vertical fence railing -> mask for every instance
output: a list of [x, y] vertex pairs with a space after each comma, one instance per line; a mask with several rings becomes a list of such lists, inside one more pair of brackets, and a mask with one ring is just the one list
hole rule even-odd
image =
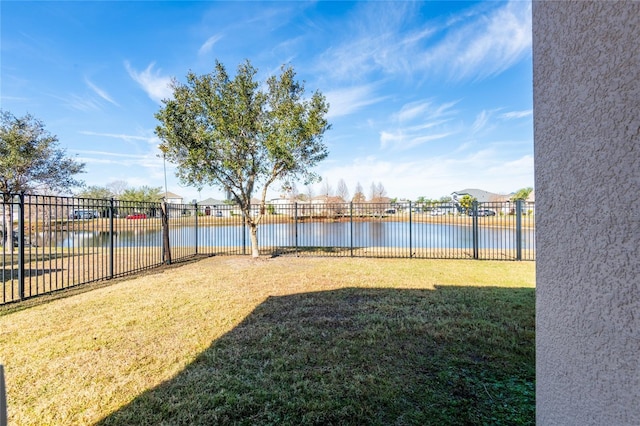
[[[95, 281], [110, 279], [199, 255], [228, 254], [250, 254], [246, 220], [238, 207], [233, 205], [165, 204], [148, 203], [53, 196], [28, 195], [23, 193], [3, 198], [0, 225], [2, 236], [0, 305]], [[261, 253], [278, 255], [423, 258], [535, 260], [535, 206], [519, 200], [502, 203], [474, 203], [468, 210], [450, 203], [313, 203], [303, 202], [281, 203], [268, 206], [258, 230]], [[252, 208], [251, 214], [259, 215], [259, 208]]]
[[522, 260], [522, 200], [516, 200], [516, 256], [516, 260]]
[[473, 200], [472, 207], [472, 224], [473, 256], [474, 260], [479, 258], [479, 245], [478, 210], [478, 202]]
[[413, 258], [414, 253], [413, 252], [413, 236], [412, 215], [413, 211], [412, 204], [411, 202], [408, 203], [409, 225], [409, 258]]
[[22, 300], [43, 294], [101, 280], [105, 280], [161, 265], [160, 246], [155, 235], [159, 229], [158, 203], [140, 203], [55, 196], [31, 195], [20, 193], [2, 198], [0, 226], [2, 250], [0, 256], [0, 304]]
[[18, 296], [19, 300], [24, 299], [25, 293], [25, 280], [24, 235], [24, 210], [25, 206], [24, 191], [17, 195], [19, 196], [18, 211], [18, 285]]
[[7, 398], [7, 394], [5, 380], [4, 370], [4, 366], [0, 363], [0, 426], [8, 426]]
[[194, 229], [194, 255], [198, 255], [198, 247], [199, 243], [198, 238], [198, 218], [199, 214], [198, 205], [197, 203], [194, 203], [193, 207], [194, 223], [195, 224]]
[[354, 216], [353, 218], [354, 211], [353, 206], [353, 202], [349, 202], [349, 225], [350, 245], [349, 243], [350, 249], [350, 256], [353, 257], [354, 253]]
[[295, 255], [298, 256], [299, 235], [298, 232], [298, 204], [297, 201], [294, 205], [294, 229], [295, 249]]
[[115, 230], [114, 226], [115, 208], [115, 202], [112, 197], [109, 201], [109, 209], [108, 213], [109, 227], [109, 269], [108, 278], [111, 279], [114, 277], [114, 266], [115, 258], [114, 260], [115, 250], [114, 244], [115, 240]]

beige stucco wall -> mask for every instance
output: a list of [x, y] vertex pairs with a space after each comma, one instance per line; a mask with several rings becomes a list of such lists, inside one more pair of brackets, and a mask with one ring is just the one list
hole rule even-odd
[[533, 7], [534, 121], [537, 217], [537, 425], [640, 425], [640, 2], [582, 1], [535, 1]]

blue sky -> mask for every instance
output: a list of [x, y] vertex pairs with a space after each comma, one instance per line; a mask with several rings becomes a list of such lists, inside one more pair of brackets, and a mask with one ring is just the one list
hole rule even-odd
[[[531, 3], [521, 0], [508, 2], [335, 2], [219, 2], [137, 1], [1, 2], [0, 86], [1, 108], [19, 116], [28, 112], [41, 119], [69, 154], [86, 163], [87, 173], [81, 176], [88, 185], [104, 185], [116, 180], [125, 180], [132, 186], [164, 186], [164, 167], [157, 148], [155, 113], [162, 107], [161, 100], [172, 95], [168, 85], [172, 77], [182, 82], [189, 71], [201, 74], [212, 72], [216, 58], [232, 73], [247, 58], [258, 68], [261, 80], [277, 72], [282, 64], [292, 65], [308, 91], [320, 90], [330, 103], [329, 120], [333, 128], [324, 135], [330, 156], [315, 169], [334, 190], [343, 178], [352, 196], [358, 181], [367, 196], [372, 182], [382, 184], [390, 197], [414, 199], [418, 197], [437, 198], [465, 188], [478, 188], [497, 193], [509, 193], [533, 185], [533, 153]], [[222, 196], [220, 189], [205, 187], [200, 193], [194, 188], [181, 186], [174, 176], [174, 165], [166, 164], [168, 188], [188, 200]], [[269, 196], [279, 196], [277, 184]], [[318, 194], [323, 184], [317, 184], [313, 191]], [[301, 183], [298, 192], [308, 191]]]

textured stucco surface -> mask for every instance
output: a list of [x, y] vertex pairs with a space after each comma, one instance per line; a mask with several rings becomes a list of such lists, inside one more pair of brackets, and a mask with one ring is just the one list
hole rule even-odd
[[534, 123], [536, 175], [537, 269], [537, 425], [640, 425], [640, 6], [640, 2], [582, 1], [535, 1], [533, 5]]

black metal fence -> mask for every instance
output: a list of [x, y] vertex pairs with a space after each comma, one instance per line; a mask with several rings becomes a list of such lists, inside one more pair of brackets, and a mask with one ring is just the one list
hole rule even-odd
[[[198, 255], [251, 254], [249, 231], [239, 207], [231, 205], [214, 205], [143, 203], [113, 200], [18, 194], [6, 198], [0, 205], [0, 274], [1, 280], [0, 305], [88, 283], [116, 278], [169, 263], [182, 261]], [[535, 207], [519, 202], [473, 204], [468, 210], [451, 204], [379, 203], [297, 203], [281, 202], [268, 205], [258, 230], [259, 249], [262, 255], [325, 256], [512, 260], [535, 260]], [[258, 214], [260, 208], [256, 205], [251, 214]]]

